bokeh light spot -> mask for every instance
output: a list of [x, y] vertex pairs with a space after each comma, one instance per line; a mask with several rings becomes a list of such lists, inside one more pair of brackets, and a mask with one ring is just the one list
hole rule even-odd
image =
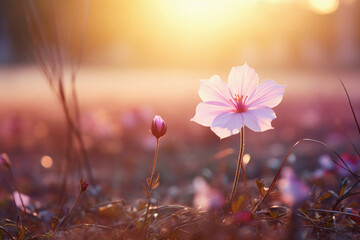
[[45, 168], [51, 168], [53, 164], [53, 159], [49, 156], [46, 155], [42, 157], [41, 160], [41, 165]]
[[309, 6], [311, 10], [318, 14], [329, 14], [334, 12], [338, 9], [339, 5], [339, 0], [309, 0]]
[[252, 157], [248, 154], [244, 154], [243, 159], [244, 165], [247, 165], [249, 162], [251, 158]]

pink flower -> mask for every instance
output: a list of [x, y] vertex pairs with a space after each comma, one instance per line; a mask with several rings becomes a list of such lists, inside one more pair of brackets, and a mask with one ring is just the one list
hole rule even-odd
[[27, 207], [30, 206], [31, 198], [28, 196], [24, 194], [20, 193], [16, 191], [14, 191], [13, 194], [15, 203], [18, 208], [22, 209], [22, 202], [26, 208]]
[[307, 185], [296, 176], [293, 170], [289, 167], [285, 167], [282, 171], [282, 178], [279, 180], [278, 185], [282, 196], [282, 200], [287, 204], [290, 206], [300, 204], [307, 199], [309, 195], [310, 189]]
[[205, 211], [221, 209], [225, 201], [225, 200], [221, 192], [216, 189], [211, 187], [205, 180], [204, 178], [200, 177], [196, 177], [193, 181], [193, 185], [195, 192], [194, 198], [193, 200], [193, 204], [196, 208], [200, 208]]
[[159, 139], [161, 137], [165, 135], [167, 131], [167, 126], [165, 122], [160, 116], [156, 115], [153, 120], [152, 122], [151, 129], [152, 135]]
[[256, 132], [260, 132], [272, 129], [271, 121], [277, 117], [271, 108], [276, 106], [281, 102], [284, 92], [285, 85], [277, 85], [273, 80], [268, 80], [258, 85], [258, 76], [254, 70], [245, 64], [243, 66], [233, 67], [230, 73], [228, 81], [228, 85], [222, 81], [220, 77], [216, 75], [207, 80], [201, 80], [201, 85], [199, 91], [200, 98], [204, 101], [197, 105], [195, 116], [190, 120], [196, 122], [204, 126], [210, 126], [212, 131], [221, 138], [225, 138], [238, 133], [244, 125]]

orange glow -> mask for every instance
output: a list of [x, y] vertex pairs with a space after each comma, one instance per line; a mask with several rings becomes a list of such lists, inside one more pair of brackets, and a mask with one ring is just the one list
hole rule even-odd
[[244, 14], [247, 7], [255, 4], [257, 0], [204, 0], [159, 0], [157, 3], [167, 19], [171, 24], [186, 25], [191, 27], [193, 31], [198, 30], [219, 28], [224, 26], [238, 14]]
[[343, 0], [344, 3], [350, 5], [356, 2], [358, 0]]
[[[246, 16], [250, 7], [254, 6], [259, 1], [255, 0], [179, 0], [160, 0], [156, 1], [157, 9], [161, 22], [167, 25], [170, 29], [186, 31], [185, 32], [190, 35], [183, 34], [184, 40], [194, 38], [191, 34], [208, 33], [213, 33], [211, 37], [221, 38], [223, 32], [231, 30], [233, 26], [232, 26], [239, 16]], [[211, 38], [206, 40], [214, 41]]]
[[[250, 64], [269, 65], [309, 63], [306, 53], [314, 51], [303, 51], [303, 48], [310, 49], [313, 43], [317, 44], [330, 36], [331, 31], [320, 31], [316, 28], [323, 29], [332, 28], [333, 22], [325, 20], [319, 22], [317, 14], [324, 14], [334, 12], [339, 6], [339, 0], [307, 0], [303, 1], [293, 0], [150, 0], [146, 1], [113, 1], [105, 3], [93, 3], [88, 29], [86, 54], [92, 54], [91, 59], [95, 63], [104, 64], [108, 62], [115, 65], [130, 66], [172, 67], [176, 68], [189, 67], [201, 67], [205, 68], [220, 67], [226, 67], [246, 61]], [[350, 2], [355, 0], [345, 0]]]
[[255, 18], [254, 13], [258, 0], [172, 0], [147, 1], [146, 6], [140, 6], [137, 10], [142, 17], [133, 21], [133, 25], [130, 30], [132, 34], [137, 37], [146, 37], [146, 41], [138, 42], [147, 54], [157, 56], [165, 52], [164, 58], [170, 55], [176, 56], [177, 61], [186, 58], [192, 59], [192, 61], [204, 61], [214, 59], [223, 51], [219, 46], [224, 46], [229, 41], [235, 41], [236, 35], [240, 32], [252, 32], [246, 24]]
[[48, 126], [44, 123], [42, 122], [40, 122], [36, 124], [33, 130], [33, 132], [35, 136], [35, 137], [39, 138], [43, 138], [47, 136], [48, 134]]
[[334, 12], [338, 9], [339, 5], [339, 0], [309, 0], [309, 5], [310, 9], [319, 14], [329, 14]]
[[51, 168], [53, 164], [53, 159], [49, 156], [46, 155], [42, 157], [41, 160], [41, 165], [45, 168]]

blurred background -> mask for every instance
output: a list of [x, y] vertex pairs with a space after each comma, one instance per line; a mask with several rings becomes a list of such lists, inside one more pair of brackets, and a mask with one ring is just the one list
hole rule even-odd
[[[160, 114], [168, 124], [168, 133], [161, 141], [158, 169], [163, 191], [170, 191], [165, 195], [179, 199], [179, 192], [190, 191], [187, 186], [199, 175], [209, 181], [215, 176], [222, 176], [221, 181], [231, 183], [235, 168], [239, 137], [235, 136], [220, 141], [209, 129], [189, 121], [194, 114], [196, 105], [201, 101], [198, 95], [199, 79], [206, 79], [217, 73], [225, 82], [231, 67], [246, 63], [257, 71], [261, 82], [268, 79], [287, 85], [283, 101], [275, 110], [278, 118], [272, 122], [275, 129], [262, 133], [246, 132], [247, 171], [250, 178], [273, 176], [292, 144], [304, 137], [314, 138], [326, 142], [341, 153], [357, 155], [352, 145], [359, 146], [359, 136], [340, 79], [346, 84], [356, 112], [360, 110], [360, 0], [167, 0], [127, 1], [123, 0], [55, 1], [36, 0], [34, 6], [50, 43], [56, 42], [57, 37], [53, 27], [53, 22], [59, 22], [67, 36], [82, 36], [76, 26], [80, 22], [86, 26], [80, 46], [83, 50], [81, 67], [78, 72], [77, 85], [81, 111], [81, 123], [96, 178], [110, 182], [109, 186], [120, 196], [125, 192], [129, 198], [141, 197], [141, 183], [150, 172], [155, 140], [148, 131], [154, 114]], [[0, 149], [11, 156], [20, 175], [46, 185], [57, 181], [56, 173], [65, 157], [65, 123], [60, 106], [38, 68], [33, 44], [24, 12], [18, 1], [0, 0]], [[290, 163], [299, 175], [309, 179], [314, 178], [316, 171], [324, 167], [319, 159], [334, 158], [326, 148], [305, 142], [292, 154]], [[36, 180], [41, 174], [47, 180]]]

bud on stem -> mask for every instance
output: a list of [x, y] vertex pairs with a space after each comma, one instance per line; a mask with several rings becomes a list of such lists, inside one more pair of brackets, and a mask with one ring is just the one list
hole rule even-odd
[[80, 180], [80, 191], [83, 192], [87, 190], [89, 184], [81, 179]]
[[167, 130], [167, 126], [166, 123], [160, 116], [156, 115], [155, 116], [152, 122], [151, 129], [152, 135], [156, 137], [158, 139], [166, 134]]

